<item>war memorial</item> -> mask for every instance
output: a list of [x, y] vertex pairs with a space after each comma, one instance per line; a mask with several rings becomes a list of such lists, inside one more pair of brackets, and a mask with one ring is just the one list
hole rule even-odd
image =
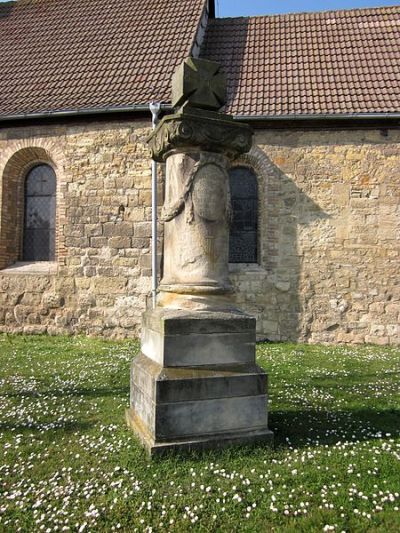
[[166, 163], [166, 193], [163, 211], [164, 231], [164, 270], [155, 306], [143, 314], [141, 353], [132, 363], [130, 408], [127, 413], [128, 421], [152, 455], [170, 450], [205, 448], [272, 440], [272, 433], [267, 426], [267, 376], [255, 363], [256, 320], [233, 305], [229, 296], [232, 291], [228, 270], [231, 209], [228, 170], [231, 160], [251, 149], [252, 131], [249, 126], [235, 123], [233, 118], [218, 111], [225, 102], [225, 78], [216, 62], [189, 58], [176, 71], [172, 84], [172, 101], [176, 112], [164, 118], [149, 139], [153, 159]]

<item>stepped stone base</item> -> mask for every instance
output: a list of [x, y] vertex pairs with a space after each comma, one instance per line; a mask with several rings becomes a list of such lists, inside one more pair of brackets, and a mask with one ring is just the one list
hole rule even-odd
[[239, 312], [211, 312], [194, 314], [186, 311], [173, 311], [165, 309], [145, 312], [143, 323], [142, 353], [132, 362], [130, 407], [126, 414], [128, 424], [136, 433], [151, 455], [174, 451], [216, 448], [237, 444], [249, 444], [257, 442], [272, 442], [273, 434], [268, 430], [267, 407], [267, 374], [255, 364], [255, 319]]

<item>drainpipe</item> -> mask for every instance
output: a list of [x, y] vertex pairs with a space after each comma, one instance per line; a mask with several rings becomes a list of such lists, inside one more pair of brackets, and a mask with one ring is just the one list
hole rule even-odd
[[[157, 286], [158, 279], [157, 281], [157, 163], [153, 158], [152, 163], [152, 304], [153, 310], [156, 306]], [[161, 107], [161, 103], [151, 102], [149, 106], [152, 116], [152, 124], [153, 130], [156, 128]]]

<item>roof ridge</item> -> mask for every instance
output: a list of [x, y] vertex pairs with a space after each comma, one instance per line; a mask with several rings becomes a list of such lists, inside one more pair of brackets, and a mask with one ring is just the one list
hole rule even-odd
[[271, 18], [294, 17], [304, 15], [312, 16], [313, 15], [336, 14], [340, 13], [361, 12], [368, 12], [373, 11], [378, 12], [396, 9], [400, 11], [400, 4], [396, 4], [388, 6], [369, 7], [359, 8], [353, 8], [333, 10], [304, 11], [298, 12], [279, 13], [275, 14], [255, 15], [246, 16], [230, 17], [218, 17], [209, 21], [214, 23], [219, 21], [238, 20], [261, 19]]

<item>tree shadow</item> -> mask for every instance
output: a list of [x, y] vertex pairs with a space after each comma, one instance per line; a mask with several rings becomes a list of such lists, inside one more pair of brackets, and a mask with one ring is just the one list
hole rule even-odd
[[[18, 392], [5, 392], [0, 394], [0, 398], [9, 399], [31, 399], [33, 403], [36, 400], [50, 400], [65, 399], [67, 402], [74, 398], [85, 398], [89, 399], [110, 398], [125, 398], [127, 405], [129, 400], [129, 386], [122, 387], [86, 388], [71, 388], [59, 390], [24, 391]], [[78, 411], [77, 413], [76, 420], [68, 421], [58, 420], [55, 413], [53, 419], [49, 417], [27, 422], [0, 422], [0, 431], [5, 431], [30, 432], [34, 431], [45, 432], [54, 432], [77, 433], [88, 430], [100, 422], [95, 413], [90, 413], [86, 412], [82, 413]]]
[[90, 429], [96, 423], [74, 421], [68, 422], [58, 423], [55, 421], [43, 422], [37, 421], [39, 422], [27, 423], [14, 423], [10, 422], [4, 423], [0, 423], [0, 431], [6, 431], [21, 432], [19, 433], [38, 431], [42, 433], [44, 432], [55, 432], [74, 433]]

